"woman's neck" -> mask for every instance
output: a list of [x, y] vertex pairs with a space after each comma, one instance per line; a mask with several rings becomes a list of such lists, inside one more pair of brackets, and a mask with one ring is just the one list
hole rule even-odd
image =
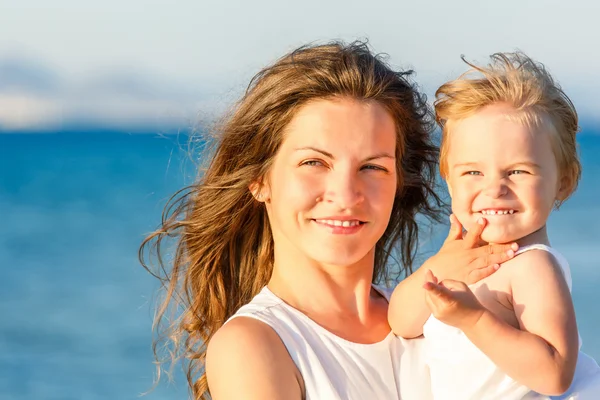
[[379, 314], [380, 301], [384, 300], [387, 307], [387, 301], [380, 296], [372, 287], [372, 279], [374, 267], [374, 252], [372, 251], [356, 263], [344, 266], [334, 265], [323, 265], [314, 260], [309, 259], [304, 255], [288, 250], [279, 252], [276, 250], [272, 276], [268, 284], [270, 290], [288, 304], [316, 320], [339, 319], [341, 315], [345, 319], [352, 319], [354, 323], [369, 325], [375, 317], [374, 314]]

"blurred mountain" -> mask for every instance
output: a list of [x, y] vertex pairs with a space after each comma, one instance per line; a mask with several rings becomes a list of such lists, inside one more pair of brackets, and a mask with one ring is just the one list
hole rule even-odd
[[23, 59], [8, 59], [4, 60], [0, 60], [0, 93], [15, 91], [24, 91], [43, 94], [48, 93], [54, 93], [58, 91], [62, 83], [60, 78], [56, 72], [50, 69]]
[[[0, 59], [0, 132], [50, 132], [54, 131], [123, 130], [132, 132], [177, 131], [187, 130], [212, 120], [237, 99], [244, 87], [227, 90], [227, 84], [216, 82], [181, 82], [175, 77], [156, 77], [132, 68], [128, 70], [103, 70], [83, 77], [67, 77], [37, 59], [13, 58]], [[586, 134], [600, 132], [600, 114], [597, 103], [586, 91], [570, 90], [570, 94], [580, 114], [582, 130]]]
[[101, 128], [138, 131], [153, 130], [186, 129], [197, 122], [198, 112], [210, 113], [216, 110], [215, 91], [200, 85], [184, 84], [172, 79], [150, 76], [138, 71], [101, 71], [84, 79], [68, 79], [42, 63], [21, 59], [0, 59], [0, 132], [29, 131], [52, 131], [70, 129], [84, 130]]

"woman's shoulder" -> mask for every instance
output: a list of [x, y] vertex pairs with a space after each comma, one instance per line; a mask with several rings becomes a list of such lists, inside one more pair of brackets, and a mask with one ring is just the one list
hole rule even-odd
[[207, 345], [206, 364], [206, 370], [209, 386], [214, 398], [236, 398], [248, 393], [253, 393], [262, 398], [300, 398], [300, 387], [297, 370], [286, 349], [276, 332], [269, 325], [255, 318], [241, 316], [231, 320], [220, 328], [213, 336]]
[[[230, 320], [218, 329], [210, 340], [207, 349], [207, 363], [211, 355], [216, 353], [220, 356], [227, 356], [228, 359], [237, 357], [237, 355], [244, 353], [250, 353], [262, 347], [277, 347], [277, 342], [281, 343], [275, 331], [267, 324], [257, 319], [245, 316], [240, 316]], [[245, 354], [250, 356], [253, 354]]]
[[[283, 346], [279, 337], [274, 329], [264, 317], [272, 308], [278, 306], [279, 300], [273, 296], [269, 296], [269, 292], [265, 288], [258, 293], [249, 303], [239, 308], [215, 333], [209, 342], [208, 349], [208, 353], [217, 353], [222, 355], [226, 355], [228, 359], [246, 352], [252, 352], [263, 347], [272, 348], [277, 348], [277, 346]], [[247, 356], [252, 357], [252, 354], [244, 354]]]

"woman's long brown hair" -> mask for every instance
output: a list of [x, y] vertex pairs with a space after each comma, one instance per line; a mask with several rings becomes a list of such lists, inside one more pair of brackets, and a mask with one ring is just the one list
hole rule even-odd
[[[434, 191], [438, 151], [431, 138], [434, 121], [429, 107], [410, 79], [412, 71], [398, 72], [391, 69], [380, 56], [374, 55], [364, 42], [347, 44], [336, 42], [331, 44], [303, 47], [285, 56], [255, 76], [240, 101], [221, 126], [212, 158], [205, 172], [196, 183], [175, 195], [166, 206], [160, 228], [146, 238], [140, 249], [140, 263], [163, 282], [164, 296], [156, 313], [154, 352], [159, 364], [169, 359], [173, 361], [183, 357], [188, 380], [194, 399], [210, 399], [204, 368], [206, 345], [213, 335], [238, 308], [247, 303], [267, 284], [273, 268], [273, 241], [265, 209], [262, 204], [254, 200], [249, 189], [251, 183], [261, 181], [269, 169], [283, 139], [282, 132], [299, 108], [311, 100], [344, 97], [367, 101], [376, 101], [386, 108], [396, 122], [397, 132], [397, 152], [399, 184], [388, 228], [376, 245], [373, 282], [378, 282], [387, 277], [388, 258], [400, 258], [400, 269], [411, 271], [418, 239], [417, 213], [437, 219], [440, 202]], [[164, 259], [166, 239], [174, 240], [175, 246], [169, 254], [168, 261]], [[157, 270], [153, 273], [145, 258], [148, 252], [155, 257]]]

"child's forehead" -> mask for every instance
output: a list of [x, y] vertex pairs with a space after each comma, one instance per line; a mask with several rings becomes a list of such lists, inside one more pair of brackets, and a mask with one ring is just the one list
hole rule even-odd
[[447, 128], [450, 130], [463, 130], [471, 127], [475, 127], [480, 130], [489, 128], [499, 124], [504, 125], [516, 125], [531, 126], [532, 119], [537, 119], [530, 116], [531, 112], [516, 109], [511, 105], [504, 103], [494, 103], [489, 105], [479, 108], [457, 118], [454, 118], [447, 121]]
[[539, 130], [531, 127], [528, 123], [524, 123], [508, 114], [498, 114], [492, 115], [480, 114], [458, 121], [450, 126], [448, 131], [451, 147], [458, 146], [470, 148], [474, 148], [496, 146], [524, 146], [539, 139]]
[[481, 142], [490, 143], [501, 143], [505, 145], [516, 143], [523, 145], [540, 140], [545, 140], [551, 135], [550, 131], [554, 129], [551, 122], [544, 113], [537, 112], [533, 110], [518, 110], [508, 104], [502, 103], [496, 103], [481, 108], [460, 118], [447, 120], [445, 128], [446, 140], [453, 142], [467, 141], [469, 145], [476, 145]]
[[553, 157], [553, 153], [549, 135], [541, 129], [532, 127], [528, 124], [512, 118], [512, 114], [483, 114], [471, 119], [465, 119], [457, 122], [455, 126], [450, 126], [448, 132], [448, 141], [447, 156], [451, 164], [463, 162], [466, 157], [470, 161], [485, 162], [492, 161], [511, 162], [515, 159], [526, 160]]

